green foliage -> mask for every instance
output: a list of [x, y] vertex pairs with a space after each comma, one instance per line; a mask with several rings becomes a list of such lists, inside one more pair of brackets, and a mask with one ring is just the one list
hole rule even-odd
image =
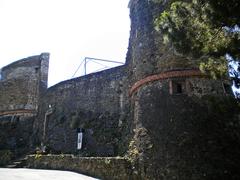
[[240, 7], [240, 3], [236, 0], [225, 1], [223, 0], [217, 1], [191, 0], [184, 0], [182, 1], [174, 0], [169, 2], [165, 10], [155, 21], [156, 29], [160, 31], [163, 35], [164, 43], [173, 45], [179, 53], [195, 58], [199, 58], [202, 60], [201, 67], [203, 71], [211, 74], [215, 78], [217, 78], [226, 75], [227, 68], [226, 63], [224, 60], [224, 56], [228, 53], [236, 59], [240, 57], [240, 53], [239, 49], [240, 45], [240, 32], [235, 29], [240, 23], [240, 17], [239, 13]]
[[202, 0], [202, 3], [207, 2], [211, 6], [212, 10], [211, 14], [210, 14], [212, 18], [211, 18], [214, 23], [216, 23], [217, 26], [226, 26], [230, 27], [236, 25], [240, 26], [240, 20], [239, 22], [240, 16], [240, 12], [239, 14], [240, 6], [239, 0], [210, 0], [206, 1]]
[[136, 145], [136, 143], [133, 139], [131, 142], [130, 140], [128, 154], [127, 159], [128, 157], [129, 162], [133, 163], [139, 158], [139, 154], [140, 154], [138, 149]]
[[105, 161], [105, 164], [109, 165], [111, 162], [111, 160], [106, 158], [105, 157], [104, 163]]
[[226, 62], [225, 57], [221, 57], [218, 59], [209, 58], [207, 62], [201, 62], [200, 65], [200, 70], [206, 73], [212, 75], [210, 76], [214, 78], [214, 79], [218, 79], [226, 75], [226, 71], [228, 70], [227, 67], [227, 60]]
[[37, 161], [37, 159], [41, 159], [42, 158], [42, 154], [38, 153], [37, 154], [36, 153], [34, 157]]

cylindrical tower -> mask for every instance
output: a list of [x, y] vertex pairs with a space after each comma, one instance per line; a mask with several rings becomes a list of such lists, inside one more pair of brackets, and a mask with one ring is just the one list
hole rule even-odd
[[130, 92], [130, 96], [132, 104], [132, 108], [134, 129], [133, 133], [134, 135], [130, 145], [129, 155], [133, 158], [140, 179], [176, 179], [193, 180], [212, 179], [236, 179], [240, 178], [240, 174], [238, 171], [238, 162], [240, 155], [238, 151], [240, 147], [240, 126], [238, 119], [239, 110], [233, 97], [229, 93], [229, 82], [220, 80], [214, 80], [200, 72], [198, 68], [198, 61], [194, 59], [190, 59], [176, 53], [173, 47], [163, 44], [161, 33], [156, 31], [154, 27], [154, 20], [165, 8], [167, 1], [162, 1], [162, 3], [156, 3], [152, 0], [131, 0], [129, 4], [131, 21], [131, 31], [127, 61], [131, 73], [132, 81]]
[[131, 0], [129, 4], [131, 21], [131, 30], [129, 48], [127, 62], [131, 68], [135, 80], [138, 80], [149, 75], [167, 71], [179, 70], [188, 69], [198, 69], [198, 61], [195, 59], [190, 59], [182, 55], [178, 54], [172, 46], [163, 44], [163, 38], [160, 32], [157, 32], [155, 28], [154, 21], [164, 10], [167, 5], [168, 0], [161, 3], [154, 3], [154, 0]]

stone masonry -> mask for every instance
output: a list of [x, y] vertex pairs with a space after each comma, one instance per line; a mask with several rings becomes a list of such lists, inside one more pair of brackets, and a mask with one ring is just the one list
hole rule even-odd
[[48, 65], [49, 53], [43, 53], [43, 54], [26, 58], [15, 62], [1, 69], [0, 92], [0, 149], [4, 151], [5, 150], [11, 150], [14, 155], [18, 156], [29, 151], [29, 149], [33, 148], [33, 142], [34, 138], [32, 138], [33, 134], [33, 123], [38, 111], [39, 102], [40, 94], [45, 92], [47, 88], [48, 69]]
[[[2, 68], [0, 86], [0, 149], [19, 152], [18, 147], [28, 147], [20, 148], [22, 153], [30, 152], [33, 148], [45, 146], [48, 153], [61, 154], [57, 156], [45, 156], [41, 159], [30, 157], [29, 166], [37, 168], [47, 168], [70, 169], [104, 178], [111, 179], [106, 173], [105, 167], [111, 169], [109, 161], [112, 157], [112, 172], [114, 179], [174, 180], [211, 180], [240, 179], [239, 166], [240, 133], [239, 112], [238, 104], [229, 92], [229, 83], [228, 79], [220, 80], [214, 80], [199, 70], [199, 60], [187, 58], [177, 53], [175, 49], [169, 45], [164, 44], [161, 33], [155, 30], [154, 21], [164, 9], [169, 1], [164, 1], [157, 3], [153, 0], [131, 0], [129, 4], [131, 23], [131, 28], [128, 51], [125, 65], [96, 73], [64, 81], [47, 89], [48, 54], [46, 53], [21, 60]], [[83, 131], [82, 150], [77, 150], [77, 130]], [[61, 159], [62, 155], [67, 153], [78, 155], [78, 158], [70, 156]], [[124, 172], [121, 177], [115, 176], [119, 172]], [[82, 161], [86, 165], [79, 165], [78, 159]], [[69, 168], [65, 167], [69, 162]]]

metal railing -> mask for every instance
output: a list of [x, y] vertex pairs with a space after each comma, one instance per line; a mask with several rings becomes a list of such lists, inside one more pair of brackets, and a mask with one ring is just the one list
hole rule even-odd
[[96, 72], [110, 68], [112, 68], [111, 66], [107, 65], [105, 65], [99, 62], [101, 62], [110, 63], [122, 65], [125, 63], [121, 62], [110, 60], [95, 58], [89, 57], [85, 57], [81, 62], [80, 64], [74, 73], [72, 77], [73, 79], [81, 67], [85, 68], [84, 69], [84, 75], [88, 74], [87, 73], [87, 64], [88, 62], [92, 62], [102, 66], [103, 67], [99, 69], [94, 71], [95, 72], [91, 72], [93, 73]]

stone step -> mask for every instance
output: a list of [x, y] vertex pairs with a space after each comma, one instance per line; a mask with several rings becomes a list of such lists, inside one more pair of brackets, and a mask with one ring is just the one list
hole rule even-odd
[[25, 167], [26, 161], [26, 157], [23, 158], [19, 159], [18, 159], [12, 162], [11, 163], [11, 164], [4, 166], [7, 168], [21, 168]]
[[12, 164], [13, 165], [7, 165], [3, 167], [7, 168], [16, 168], [16, 165]]

